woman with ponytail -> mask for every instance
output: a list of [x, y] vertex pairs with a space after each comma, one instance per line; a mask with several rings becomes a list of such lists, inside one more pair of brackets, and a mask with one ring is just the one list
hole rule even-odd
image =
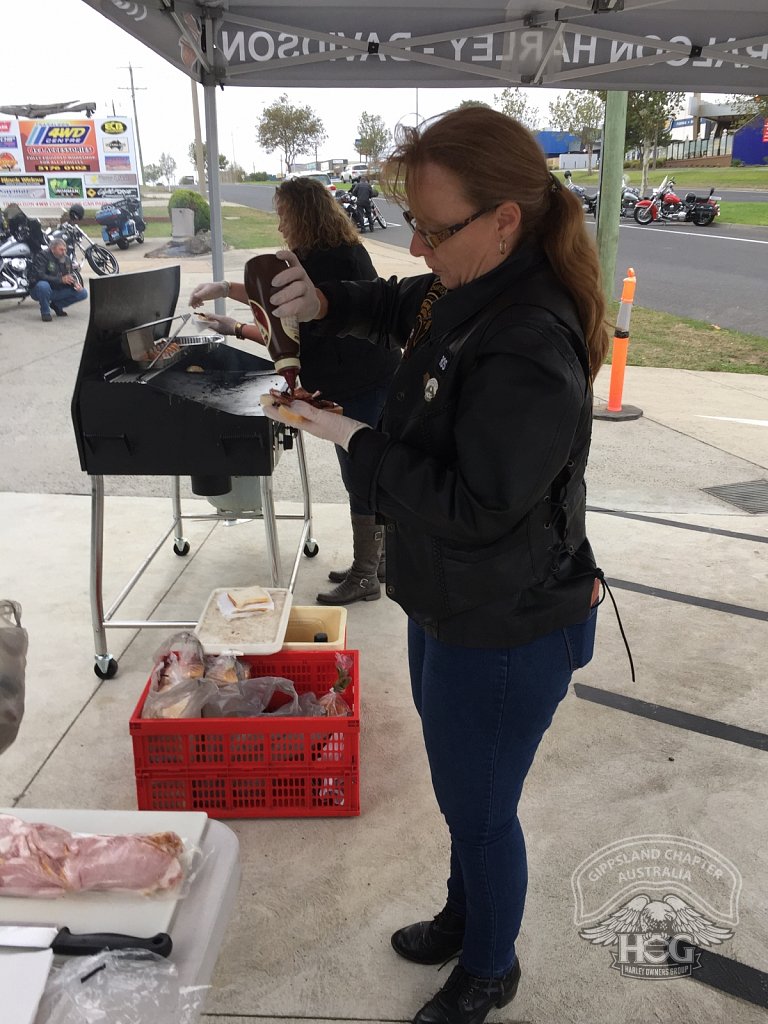
[[[468, 106], [404, 133], [387, 166], [390, 193], [406, 207], [403, 215], [413, 232], [411, 253], [424, 259], [430, 273], [412, 279], [313, 285], [290, 252], [291, 267], [274, 278], [276, 314], [316, 321], [314, 329], [350, 335], [404, 351], [378, 429], [295, 401], [307, 431], [341, 445], [349, 453], [350, 487], [386, 524], [386, 592], [408, 615], [408, 654], [414, 702], [421, 720], [435, 794], [450, 831], [451, 850], [446, 904], [433, 919], [406, 925], [390, 938], [397, 954], [418, 964], [438, 964], [459, 953], [459, 961], [444, 986], [414, 1015], [415, 1024], [482, 1024], [490, 1010], [512, 1001], [521, 975], [517, 943], [528, 883], [525, 844], [517, 813], [521, 791], [539, 744], [575, 671], [592, 658], [599, 576], [586, 534], [584, 476], [590, 444], [593, 379], [605, 357], [608, 341], [597, 256], [577, 200], [549, 173], [539, 144], [522, 125], [489, 108]], [[267, 411], [281, 420], [282, 406]]]

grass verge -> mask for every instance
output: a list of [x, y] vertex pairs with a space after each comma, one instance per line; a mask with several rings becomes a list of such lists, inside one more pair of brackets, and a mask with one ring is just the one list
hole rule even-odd
[[[768, 375], [768, 338], [734, 331], [701, 321], [634, 306], [632, 313], [628, 359], [628, 365]], [[609, 320], [614, 323], [619, 303], [613, 303], [609, 311]]]

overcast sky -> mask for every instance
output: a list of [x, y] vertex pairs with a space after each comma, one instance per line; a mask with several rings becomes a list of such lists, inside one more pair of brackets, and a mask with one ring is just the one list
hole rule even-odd
[[[190, 79], [79, 0], [1, 0], [3, 47], [0, 104], [51, 103], [80, 100], [96, 101], [96, 116], [132, 116], [128, 63], [132, 64], [143, 163], [155, 163], [164, 151], [177, 161], [177, 176], [194, 172], [188, 158], [188, 147], [194, 136]], [[314, 90], [229, 87], [217, 93], [220, 151], [248, 170], [280, 171], [280, 153], [268, 154], [257, 145], [255, 124], [263, 109], [285, 91], [293, 104], [309, 105], [322, 120], [329, 138], [318, 151], [318, 158], [357, 158], [353, 144], [361, 112], [380, 115], [391, 132], [398, 120], [414, 123], [416, 111], [425, 118], [457, 105], [464, 99], [481, 99], [492, 104], [501, 84], [480, 88], [454, 89], [318, 89]], [[541, 88], [527, 91], [541, 112], [541, 127], [546, 127], [548, 104], [562, 92]], [[203, 117], [202, 92], [199, 88], [200, 108]], [[311, 160], [312, 154], [298, 159]]]

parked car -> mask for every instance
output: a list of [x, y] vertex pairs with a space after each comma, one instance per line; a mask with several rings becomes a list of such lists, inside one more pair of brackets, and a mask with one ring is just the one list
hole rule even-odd
[[290, 180], [298, 178], [311, 178], [319, 181], [323, 184], [330, 190], [333, 195], [336, 191], [336, 186], [332, 181], [328, 173], [316, 171], [295, 171], [287, 174], [285, 180]]
[[363, 163], [358, 163], [350, 165], [341, 171], [341, 180], [345, 182], [354, 182], [359, 180], [364, 175], [369, 174], [369, 168], [367, 164]]
[[196, 181], [194, 177], [195, 176], [188, 175], [182, 176], [179, 180], [179, 186], [185, 186], [192, 187], [196, 186]]

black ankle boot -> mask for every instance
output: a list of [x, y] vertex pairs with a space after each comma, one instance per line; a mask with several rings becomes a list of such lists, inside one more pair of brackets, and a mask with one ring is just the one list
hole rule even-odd
[[480, 979], [468, 974], [460, 965], [454, 968], [447, 982], [425, 1006], [413, 1017], [413, 1024], [483, 1024], [492, 1007], [501, 1008], [511, 1002], [516, 994], [521, 972], [517, 960], [507, 974], [499, 979]]
[[440, 964], [461, 951], [466, 921], [446, 906], [433, 920], [414, 923], [395, 932], [391, 938], [391, 943], [396, 952], [405, 959], [424, 965]]

